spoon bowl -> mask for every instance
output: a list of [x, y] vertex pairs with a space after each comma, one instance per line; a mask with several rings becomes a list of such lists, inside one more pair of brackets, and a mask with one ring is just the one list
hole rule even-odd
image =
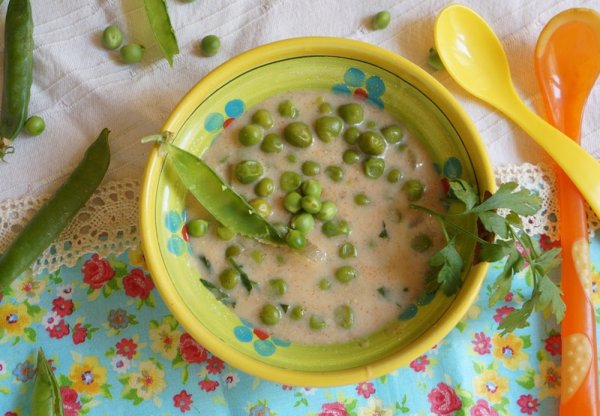
[[447, 71], [456, 82], [473, 95], [486, 102], [499, 110], [518, 125], [547, 152], [569, 177], [596, 213], [600, 216], [600, 163], [563, 133], [552, 126], [529, 109], [517, 94], [511, 79], [508, 62], [500, 42], [490, 27], [482, 18], [469, 8], [459, 5], [451, 5], [442, 10], [436, 20], [434, 32], [436, 49]]

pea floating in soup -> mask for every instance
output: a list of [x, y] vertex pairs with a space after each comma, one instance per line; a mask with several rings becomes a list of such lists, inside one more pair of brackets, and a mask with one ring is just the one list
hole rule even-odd
[[[310, 91], [304, 91], [270, 98], [247, 112], [228, 126], [203, 156], [204, 160], [271, 223], [285, 225], [287, 246], [272, 246], [229, 233], [190, 198], [188, 205], [190, 218], [212, 222], [201, 235], [191, 239], [194, 254], [212, 264], [210, 269], [198, 264], [204, 282], [226, 293], [226, 301], [240, 317], [282, 339], [309, 344], [343, 342], [368, 335], [394, 321], [423, 290], [428, 270], [428, 258], [444, 244], [441, 231], [433, 219], [418, 211], [409, 209], [409, 203], [416, 201], [433, 209], [442, 209], [443, 189], [430, 157], [422, 144], [388, 113], [353, 97]], [[297, 251], [310, 244], [325, 254], [320, 262], [307, 258]]]

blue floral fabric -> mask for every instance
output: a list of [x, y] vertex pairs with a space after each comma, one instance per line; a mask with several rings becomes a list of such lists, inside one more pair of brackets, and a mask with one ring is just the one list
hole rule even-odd
[[[337, 388], [302, 388], [272, 383], [240, 372], [207, 351], [186, 333], [164, 306], [145, 267], [143, 256], [138, 248], [131, 248], [125, 254], [104, 258], [95, 253], [84, 256], [75, 267], [62, 267], [55, 273], [25, 274], [0, 294], [0, 415], [28, 415], [37, 349], [42, 346], [60, 384], [65, 415], [170, 415], [189, 414], [274, 416], [303, 415], [335, 416], [396, 415], [556, 415], [560, 386], [561, 337], [559, 325], [536, 313], [529, 327], [502, 337], [496, 327], [528, 294], [527, 273], [516, 279], [516, 288], [500, 303], [488, 308], [491, 285], [503, 263], [492, 264], [479, 298], [456, 328], [438, 345], [405, 367], [379, 378]], [[596, 315], [600, 319], [600, 235], [592, 240], [593, 286]], [[540, 246], [547, 248], [557, 244], [541, 235]]]

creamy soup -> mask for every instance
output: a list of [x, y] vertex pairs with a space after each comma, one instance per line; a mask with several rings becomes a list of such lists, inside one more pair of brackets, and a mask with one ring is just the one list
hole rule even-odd
[[[237, 236], [220, 226], [191, 199], [188, 203], [189, 219], [207, 219], [209, 226], [206, 234], [190, 239], [205, 286], [213, 289], [240, 317], [278, 337], [295, 342], [315, 344], [342, 342], [365, 336], [393, 321], [423, 290], [428, 270], [428, 258], [444, 244], [440, 229], [433, 219], [409, 207], [411, 201], [441, 210], [443, 191], [440, 179], [425, 148], [391, 115], [368, 103], [349, 96], [304, 91], [300, 93], [274, 97], [249, 110], [225, 129], [203, 156], [205, 161], [272, 223], [281, 223], [296, 230], [290, 244], [294, 246], [306, 240], [322, 256], [305, 256], [303, 251], [284, 246], [269, 246], [250, 239]], [[306, 134], [294, 138], [295, 129], [305, 133], [307, 126], [312, 143], [308, 145]]]

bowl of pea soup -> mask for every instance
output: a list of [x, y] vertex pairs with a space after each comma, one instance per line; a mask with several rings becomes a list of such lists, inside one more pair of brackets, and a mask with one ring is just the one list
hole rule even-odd
[[[143, 186], [140, 224], [146, 262], [163, 300], [187, 332], [206, 348], [236, 368], [266, 379], [290, 385], [327, 386], [347, 384], [377, 377], [405, 365], [437, 344], [463, 317], [479, 291], [487, 265], [475, 263], [474, 243], [456, 236], [455, 246], [463, 261], [460, 289], [448, 295], [435, 282], [441, 266], [429, 260], [446, 245], [448, 237], [434, 218], [415, 205], [443, 213], [457, 208], [449, 196], [448, 181], [459, 178], [469, 183], [481, 197], [495, 186], [489, 160], [476, 130], [451, 94], [424, 70], [390, 51], [357, 41], [334, 38], [298, 38], [268, 44], [235, 57], [206, 76], [181, 100], [163, 127], [171, 144], [185, 151], [186, 158], [199, 159], [212, 178], [175, 168], [182, 161], [165, 146], [157, 146], [150, 156]], [[246, 214], [258, 216], [273, 231], [270, 240], [240, 232]], [[466, 218], [457, 225], [477, 233], [476, 221]], [[218, 190], [238, 198], [225, 201]], [[190, 182], [203, 198], [196, 198], [190, 190]], [[234, 212], [240, 203], [244, 213], [238, 218]]]

